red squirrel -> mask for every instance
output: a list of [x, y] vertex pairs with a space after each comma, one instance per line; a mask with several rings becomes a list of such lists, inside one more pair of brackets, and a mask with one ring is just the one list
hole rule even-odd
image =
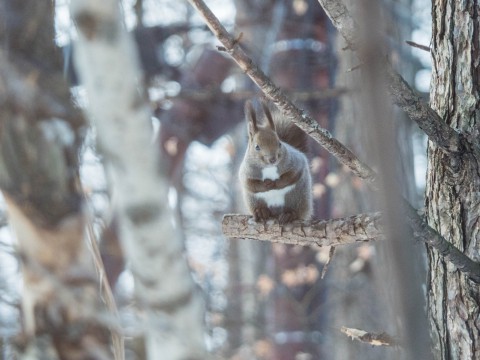
[[247, 101], [245, 107], [245, 113], [248, 126], [248, 146], [243, 160], [241, 164], [239, 174], [245, 201], [248, 208], [254, 217], [255, 221], [265, 221], [270, 218], [277, 219], [281, 225], [297, 220], [309, 220], [312, 213], [312, 202], [311, 177], [308, 160], [305, 154], [307, 146], [307, 135], [294, 124], [287, 119], [277, 110], [271, 110], [266, 103], [262, 101], [263, 113], [263, 125], [259, 125], [257, 121], [257, 115], [251, 102]]

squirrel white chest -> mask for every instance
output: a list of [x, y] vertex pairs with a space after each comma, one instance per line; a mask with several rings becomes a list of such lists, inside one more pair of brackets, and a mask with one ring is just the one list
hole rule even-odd
[[271, 180], [276, 180], [280, 177], [278, 171], [278, 167], [276, 166], [270, 166], [262, 169], [262, 180], [270, 179]]
[[[260, 192], [255, 194], [254, 196], [265, 201], [268, 207], [283, 207], [285, 204], [285, 198], [286, 194], [292, 190], [295, 185], [290, 185], [281, 189], [275, 189], [264, 192]], [[262, 179], [264, 180], [268, 179], [272, 180], [276, 180], [280, 178], [277, 166], [269, 166], [262, 169]]]

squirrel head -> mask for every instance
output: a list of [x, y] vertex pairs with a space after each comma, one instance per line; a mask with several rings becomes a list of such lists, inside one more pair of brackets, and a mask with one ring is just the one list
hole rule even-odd
[[282, 155], [282, 144], [276, 132], [274, 122], [270, 111], [265, 103], [262, 103], [263, 110], [268, 123], [260, 127], [257, 122], [257, 115], [251, 102], [247, 100], [245, 107], [245, 112], [248, 125], [249, 142], [248, 147], [249, 155], [253, 158], [259, 160], [260, 163], [265, 166], [273, 166], [278, 164]]

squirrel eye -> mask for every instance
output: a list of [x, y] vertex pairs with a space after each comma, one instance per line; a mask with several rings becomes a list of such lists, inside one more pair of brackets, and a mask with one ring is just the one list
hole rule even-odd
[[282, 143], [280, 142], [279, 141], [278, 146], [281, 147]]
[[259, 145], [256, 145], [255, 148], [256, 151], [260, 151], [260, 149]]

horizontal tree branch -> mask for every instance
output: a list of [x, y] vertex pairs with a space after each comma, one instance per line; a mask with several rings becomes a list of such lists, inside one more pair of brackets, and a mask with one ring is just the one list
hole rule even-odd
[[[431, 141], [444, 150], [455, 153], [461, 152], [464, 148], [462, 143], [463, 137], [447, 124], [407, 83], [391, 66], [386, 60], [384, 62], [390, 93], [394, 103], [404, 110], [411, 120], [417, 123], [420, 128], [425, 132]], [[347, 43], [348, 47], [353, 50], [359, 50], [359, 56], [363, 62], [370, 54], [363, 56], [361, 46], [360, 29], [351, 16], [345, 5], [339, 0], [318, 0], [327, 15]]]
[[237, 63], [242, 70], [253, 80], [269, 99], [273, 101], [286, 117], [290, 119], [334, 156], [343, 164], [350, 168], [356, 175], [364, 179], [372, 181], [375, 177], [374, 171], [361, 161], [346, 147], [331, 135], [329, 131], [319, 126], [317, 122], [292, 103], [287, 97], [257, 65], [253, 61], [243, 50], [239, 45], [239, 41], [235, 39], [230, 35], [211, 11], [202, 0], [188, 0], [197, 9], [204, 19], [210, 29], [223, 45], [224, 49]]
[[344, 245], [374, 240], [383, 239], [383, 233], [379, 225], [380, 217], [380, 213], [373, 213], [371, 214], [362, 214], [343, 218], [326, 220], [317, 220], [302, 222], [296, 222], [283, 227], [283, 231], [277, 221], [269, 220], [264, 224], [260, 222], [255, 222], [252, 216], [246, 215], [228, 214], [223, 216], [222, 229], [225, 236], [229, 238], [242, 238], [294, 245], [309, 246], [320, 246], [318, 247]]
[[[315, 220], [303, 222], [295, 222], [281, 228], [277, 221], [270, 220], [265, 223], [255, 222], [252, 216], [246, 215], [230, 214], [224, 215], [222, 226], [223, 234], [228, 238], [241, 238], [293, 245], [308, 246], [316, 246], [320, 247], [345, 245], [369, 241], [383, 240], [385, 236], [381, 227], [381, 214], [377, 213], [361, 214], [343, 218], [324, 220]], [[480, 283], [480, 264], [471, 259], [446, 240], [437, 232], [429, 226], [419, 214], [409, 204], [404, 203], [404, 212], [407, 218], [407, 222], [412, 229], [417, 240], [421, 241], [434, 248], [447, 260], [476, 283]]]

